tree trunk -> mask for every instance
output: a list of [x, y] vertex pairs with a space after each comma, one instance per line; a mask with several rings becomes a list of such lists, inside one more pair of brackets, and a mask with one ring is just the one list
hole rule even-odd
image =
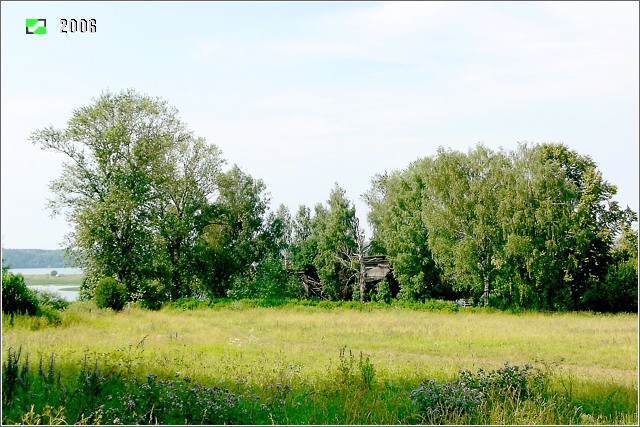
[[359, 220], [357, 217], [355, 220], [356, 238], [357, 248], [358, 246], [357, 260], [359, 264], [358, 275], [359, 289], [360, 303], [363, 304], [364, 302], [364, 297], [366, 281], [366, 269], [364, 259], [366, 250], [365, 248], [364, 235], [362, 231], [359, 226]]
[[489, 296], [490, 286], [489, 273], [485, 272], [483, 277], [484, 283], [484, 305], [486, 308], [489, 304]]
[[362, 251], [359, 256], [360, 268], [359, 280], [360, 290], [360, 303], [362, 304], [364, 303], [364, 299], [366, 271], [364, 261], [364, 257], [362, 253]]

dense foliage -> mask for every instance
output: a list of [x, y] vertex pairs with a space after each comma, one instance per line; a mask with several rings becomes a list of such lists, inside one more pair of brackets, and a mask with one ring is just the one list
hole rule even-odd
[[45, 323], [57, 325], [61, 323], [61, 316], [59, 311], [66, 309], [69, 303], [61, 297], [59, 293], [48, 291], [32, 290], [28, 288], [21, 274], [14, 274], [9, 271], [5, 264], [2, 268], [2, 313], [10, 316], [10, 322], [13, 323], [14, 316], [22, 314], [30, 316], [34, 316], [35, 324], [39, 324], [41, 319], [45, 319]]
[[101, 279], [95, 290], [94, 299], [98, 308], [110, 308], [115, 311], [119, 311], [123, 309], [127, 299], [126, 289], [124, 285], [118, 282], [114, 278], [108, 277]]
[[27, 287], [21, 274], [16, 274], [10, 273], [7, 269], [3, 268], [2, 273], [2, 312], [9, 314], [24, 314], [35, 315], [38, 309], [38, 300], [35, 292], [31, 290]]
[[[560, 144], [522, 145], [514, 152], [494, 152], [480, 145], [466, 153], [440, 149], [436, 155], [416, 161], [405, 170], [374, 177], [372, 190], [365, 197], [372, 210], [369, 218], [373, 226], [375, 245], [380, 252], [388, 255], [394, 265], [404, 295], [416, 297], [461, 294], [487, 305], [523, 307], [550, 310], [637, 310], [637, 268], [625, 260], [637, 258], [637, 250], [631, 225], [637, 221], [637, 214], [629, 209], [621, 209], [613, 199], [617, 188], [603, 179], [594, 162]], [[616, 240], [624, 230], [626, 242], [623, 256], [616, 247]]]
[[[284, 298], [307, 297], [334, 300], [383, 300], [472, 299], [478, 304], [497, 307], [560, 310], [637, 311], [637, 234], [633, 229], [638, 214], [616, 203], [616, 186], [605, 181], [593, 160], [560, 144], [520, 145], [516, 151], [493, 151], [480, 144], [466, 153], [440, 148], [435, 155], [414, 161], [406, 169], [375, 176], [366, 198], [374, 238], [367, 244], [352, 202], [337, 183], [324, 204], [301, 206], [293, 216], [285, 205], [271, 212], [266, 185], [235, 166], [225, 171], [220, 149], [193, 134], [166, 102], [130, 91], [103, 94], [91, 105], [75, 110], [65, 129], [46, 128], [32, 133], [32, 142], [66, 156], [62, 175], [49, 185], [55, 197], [49, 202], [54, 214], [65, 213], [74, 230], [67, 237], [67, 252], [86, 273], [81, 298], [93, 298], [99, 280], [111, 277], [126, 287], [127, 299], [157, 309], [163, 302], [188, 297], [211, 298]], [[365, 255], [386, 255], [393, 267], [393, 287], [389, 281], [371, 285], [366, 282]]]

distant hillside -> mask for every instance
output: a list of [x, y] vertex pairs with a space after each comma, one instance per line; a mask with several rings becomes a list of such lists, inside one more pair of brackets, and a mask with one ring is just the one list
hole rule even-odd
[[63, 250], [25, 249], [10, 249], [4, 248], [2, 251], [2, 262], [3, 266], [8, 266], [12, 268], [57, 268], [69, 266], [64, 262], [63, 255]]

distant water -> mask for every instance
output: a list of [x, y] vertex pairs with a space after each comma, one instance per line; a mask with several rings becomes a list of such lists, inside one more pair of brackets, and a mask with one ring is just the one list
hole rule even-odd
[[68, 301], [76, 301], [79, 295], [79, 291], [75, 291], [61, 290], [61, 289], [73, 287], [68, 285], [32, 285], [27, 287], [35, 290], [52, 291], [61, 295], [61, 297]]
[[[56, 270], [60, 275], [74, 275], [83, 274], [82, 269], [74, 268], [61, 267], [59, 268], [12, 268], [8, 270], [14, 274], [33, 275], [50, 275], [52, 270]], [[33, 285], [28, 287], [32, 289], [51, 291], [59, 293], [63, 298], [69, 301], [74, 301], [78, 299], [79, 292], [75, 291], [61, 290], [61, 289], [73, 287], [69, 285], [58, 285], [52, 284], [50, 285]]]
[[61, 267], [59, 268], [10, 268], [9, 271], [14, 274], [33, 275], [50, 275], [51, 271], [56, 270], [58, 274], [67, 275], [72, 275], [83, 274], [82, 269], [74, 268]]

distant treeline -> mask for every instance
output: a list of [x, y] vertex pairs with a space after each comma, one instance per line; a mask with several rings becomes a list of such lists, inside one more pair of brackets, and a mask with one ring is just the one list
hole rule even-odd
[[57, 268], [69, 266], [69, 263], [65, 262], [63, 256], [63, 250], [26, 249], [8, 249], [4, 248], [2, 254], [3, 266], [7, 266], [11, 268]]

